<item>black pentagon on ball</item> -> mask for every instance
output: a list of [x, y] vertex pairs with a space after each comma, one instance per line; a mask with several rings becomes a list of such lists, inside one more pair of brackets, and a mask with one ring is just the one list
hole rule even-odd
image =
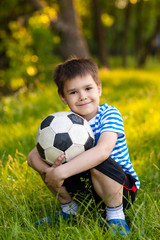
[[49, 115], [51, 116], [46, 117], [42, 122], [40, 126], [41, 130], [45, 128], [46, 127], [48, 127], [54, 118], [54, 116]]
[[89, 137], [86, 142], [84, 146], [85, 150], [85, 151], [93, 147], [94, 143], [94, 139], [93, 138], [89, 136]]
[[72, 144], [72, 142], [71, 138], [70, 138], [68, 133], [57, 133], [55, 137], [53, 146], [57, 148], [62, 151], [66, 151]]
[[38, 142], [36, 146], [39, 153], [42, 159], [45, 159], [45, 155], [44, 150]]
[[75, 114], [72, 113], [68, 115], [68, 118], [73, 122], [71, 123], [76, 124], [83, 125], [84, 123], [84, 119], [79, 116]]

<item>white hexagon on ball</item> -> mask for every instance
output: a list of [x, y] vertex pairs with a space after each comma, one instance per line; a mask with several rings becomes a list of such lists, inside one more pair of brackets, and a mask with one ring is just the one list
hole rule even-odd
[[65, 153], [66, 161], [70, 161], [71, 160], [78, 155], [85, 151], [84, 146], [83, 145], [73, 144], [72, 145], [72, 146], [65, 151]]
[[86, 130], [83, 125], [81, 125], [73, 124], [71, 129], [69, 131], [69, 135], [71, 139], [74, 144], [79, 144], [80, 146], [80, 144], [84, 145], [86, 142], [89, 136], [87, 131]]
[[60, 117], [55, 117], [51, 123], [50, 125], [52, 129], [53, 129], [55, 133], [68, 132], [72, 125], [72, 123], [69, 118], [62, 116], [58, 116]]
[[52, 146], [53, 147], [48, 148], [44, 150], [45, 154], [46, 162], [50, 163], [48, 164], [53, 164], [56, 158], [57, 159], [62, 153], [63, 155], [63, 151], [60, 150]]
[[45, 128], [41, 130], [40, 129], [40, 133], [38, 137], [38, 141], [39, 141], [42, 148], [45, 149], [51, 146], [53, 146], [53, 145], [55, 134], [50, 127], [50, 126]]

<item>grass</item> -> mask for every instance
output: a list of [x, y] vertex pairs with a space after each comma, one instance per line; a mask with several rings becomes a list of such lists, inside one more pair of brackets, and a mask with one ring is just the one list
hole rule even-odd
[[[27, 166], [26, 161], [28, 153], [35, 145], [36, 132], [40, 123], [44, 117], [53, 112], [68, 110], [61, 102], [58, 97], [55, 86], [52, 84], [48, 86], [40, 85], [38, 89], [34, 92], [30, 92], [26, 89], [22, 89], [17, 95], [2, 98], [0, 104], [0, 129], [1, 134], [0, 139], [0, 223], [0, 239], [37, 239], [83, 239], [87, 240], [92, 239], [115, 239], [110, 231], [107, 231], [104, 220], [94, 204], [86, 198], [80, 203], [80, 210], [76, 221], [69, 224], [62, 222], [53, 226], [41, 226], [35, 229], [34, 222], [41, 217], [46, 216], [52, 212], [58, 211], [59, 205], [57, 201], [47, 189], [36, 172]], [[159, 145], [160, 141], [160, 115], [159, 111], [160, 107], [160, 88], [159, 81], [160, 71], [158, 67], [154, 69], [150, 67], [142, 70], [124, 69], [116, 69], [108, 72], [105, 68], [100, 70], [100, 75], [103, 85], [103, 94], [101, 98], [101, 103], [108, 103], [117, 107], [120, 111], [123, 117], [127, 140], [128, 145], [132, 162], [141, 182], [141, 187], [137, 195], [135, 203], [125, 213], [126, 217], [131, 229], [132, 235], [126, 239], [160, 239], [160, 211], [159, 207], [160, 203], [159, 179], [160, 167], [159, 163], [160, 155]]]

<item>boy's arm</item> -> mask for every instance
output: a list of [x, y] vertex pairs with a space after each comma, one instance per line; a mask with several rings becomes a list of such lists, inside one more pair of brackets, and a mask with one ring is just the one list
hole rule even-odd
[[[27, 160], [28, 165], [38, 172], [42, 175], [45, 174], [45, 170], [51, 167], [44, 161], [43, 161], [38, 152], [37, 148], [35, 148], [37, 147], [33, 148], [31, 152], [29, 154]], [[63, 153], [54, 163], [54, 164], [51, 166], [55, 168], [62, 164], [63, 161], [65, 157]]]
[[41, 175], [45, 173], [45, 169], [47, 168], [51, 168], [50, 167], [47, 163], [42, 160], [40, 156], [36, 147], [34, 148], [33, 148], [31, 152], [29, 154], [27, 160], [28, 165], [41, 174]]
[[114, 147], [116, 143], [118, 134], [114, 132], [105, 132], [101, 134], [101, 135], [96, 146], [84, 152], [76, 157], [70, 161], [57, 167], [55, 170], [55, 168], [51, 168], [48, 170], [46, 170], [46, 179], [45, 179], [47, 183], [55, 187], [61, 187], [62, 184], [65, 179], [76, 174], [80, 173], [93, 168], [101, 163], [108, 158]]

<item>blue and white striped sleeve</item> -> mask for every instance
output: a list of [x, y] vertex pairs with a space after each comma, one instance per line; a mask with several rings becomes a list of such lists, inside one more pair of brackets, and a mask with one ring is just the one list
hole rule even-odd
[[101, 118], [101, 132], [99, 133], [108, 132], [114, 132], [118, 133], [119, 137], [123, 135], [124, 135], [124, 127], [122, 117], [120, 113], [117, 108], [113, 107], [109, 108], [103, 113], [103, 114]]

